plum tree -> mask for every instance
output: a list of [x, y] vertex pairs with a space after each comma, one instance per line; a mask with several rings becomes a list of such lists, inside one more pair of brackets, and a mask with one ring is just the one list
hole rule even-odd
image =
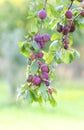
[[[80, 19], [83, 19], [84, 15], [83, 4], [80, 5], [79, 2], [83, 2], [83, 0], [70, 0], [66, 2], [66, 6], [63, 5], [64, 3], [61, 5], [58, 4], [57, 7], [55, 7], [49, 3], [48, 4], [48, 0], [44, 0], [44, 6], [43, 3], [40, 7], [40, 1], [39, 4], [35, 3], [35, 8], [37, 8], [37, 12], [30, 13], [32, 12], [31, 10], [28, 16], [28, 20], [32, 21], [32, 26], [33, 26], [32, 30], [30, 29], [27, 36], [26, 35], [26, 40], [23, 42], [19, 42], [20, 52], [26, 57], [27, 57], [28, 62], [26, 72], [26, 79], [25, 84], [20, 87], [19, 93], [19, 97], [23, 97], [23, 98], [28, 100], [29, 103], [32, 103], [33, 101], [42, 103], [40, 102], [49, 101], [52, 105], [56, 105], [56, 101], [54, 96], [56, 92], [56, 88], [54, 83], [53, 85], [53, 81], [55, 80], [55, 62], [56, 64], [67, 63], [65, 64], [70, 63], [80, 56], [78, 51], [72, 48], [73, 41], [72, 36], [74, 31], [75, 32], [78, 27], [82, 24]], [[59, 0], [59, 4], [60, 3], [62, 2]]]

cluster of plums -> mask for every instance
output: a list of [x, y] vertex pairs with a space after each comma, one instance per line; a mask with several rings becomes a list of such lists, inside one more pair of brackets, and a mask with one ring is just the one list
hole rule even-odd
[[[45, 83], [46, 87], [48, 87], [48, 92], [51, 96], [52, 94], [52, 89], [48, 86], [50, 86], [49, 75], [50, 70], [47, 64], [43, 63], [42, 64], [42, 59], [44, 55], [44, 54], [41, 49], [44, 48], [47, 42], [50, 41], [50, 37], [49, 34], [43, 34], [43, 35], [39, 33], [34, 36], [34, 40], [37, 44], [39, 48], [41, 51], [32, 53], [30, 56], [29, 60], [32, 62], [36, 60], [38, 64], [38, 69], [37, 74], [34, 75], [30, 74], [29, 75], [27, 81], [28, 82], [32, 84], [30, 85], [39, 86], [40, 88], [41, 83]], [[43, 20], [47, 17], [47, 13], [46, 13], [45, 9], [43, 9], [38, 12], [38, 17], [42, 20]]]
[[[69, 33], [73, 33], [74, 32], [76, 28], [75, 27], [74, 18], [73, 20], [74, 17], [72, 12], [69, 8], [69, 10], [67, 10], [65, 14], [65, 19], [66, 17], [67, 21], [66, 25], [63, 25], [59, 23], [57, 25], [57, 31], [63, 34], [62, 40], [64, 48], [64, 49], [68, 49], [69, 48], [70, 38], [68, 36]], [[83, 0], [78, 0], [78, 2], [82, 2], [82, 8], [80, 14], [80, 16], [84, 17], [84, 4]], [[71, 0], [72, 2], [75, 0]]]

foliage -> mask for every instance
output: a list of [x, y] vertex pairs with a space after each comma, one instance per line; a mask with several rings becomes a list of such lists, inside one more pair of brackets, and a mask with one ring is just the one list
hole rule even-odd
[[48, 0], [43, 0], [45, 1], [39, 1], [37, 2], [33, 1], [31, 2], [31, 6], [28, 11], [28, 16], [27, 18], [29, 22], [28, 34], [25, 37], [25, 41], [23, 42], [19, 42], [20, 51], [26, 58], [27, 56], [28, 63], [26, 71], [26, 81], [24, 85], [22, 85], [19, 91], [19, 95], [18, 96], [24, 99], [27, 99], [28, 102], [31, 103], [34, 101], [40, 103], [48, 101], [54, 106], [56, 103], [54, 96], [56, 93], [56, 89], [55, 84], [52, 86], [55, 79], [55, 65], [62, 64], [60, 63], [65, 63], [67, 64], [72, 63], [75, 59], [80, 57], [80, 55], [78, 51], [72, 48], [73, 42], [72, 36], [74, 31], [80, 27], [83, 26], [84, 22], [82, 21], [84, 21], [83, 17], [84, 17], [83, 13], [84, 9], [80, 6], [80, 3], [76, 0], [74, 1], [70, 0], [65, 2], [60, 0], [57, 0], [57, 6], [55, 7], [51, 4], [46, 1]]

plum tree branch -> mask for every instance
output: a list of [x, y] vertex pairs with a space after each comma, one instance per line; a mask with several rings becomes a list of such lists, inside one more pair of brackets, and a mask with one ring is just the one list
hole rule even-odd
[[44, 11], [46, 8], [47, 0], [45, 0], [44, 5], [44, 9], [43, 7]]
[[68, 10], [72, 7], [73, 3], [73, 1], [71, 1], [71, 3], [69, 7], [68, 6]]

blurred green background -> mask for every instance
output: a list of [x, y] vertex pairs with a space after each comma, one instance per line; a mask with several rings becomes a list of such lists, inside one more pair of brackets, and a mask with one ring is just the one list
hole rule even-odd
[[16, 101], [17, 89], [23, 82], [24, 84], [25, 77], [26, 59], [19, 53], [19, 49], [17, 43], [24, 40], [24, 36], [27, 32], [28, 28], [28, 20], [26, 19], [28, 12], [28, 8], [29, 4], [33, 1], [23, 0], [0, 0], [0, 130], [24, 130], [22, 129], [29, 130], [52, 130], [50, 129], [57, 130], [80, 130], [84, 130], [84, 35], [84, 29], [80, 28], [73, 36], [74, 42], [74, 48], [78, 49], [81, 55], [80, 59], [78, 59], [72, 64], [67, 65], [63, 64], [56, 67], [57, 80], [56, 81], [56, 87], [58, 92], [56, 96], [57, 104], [57, 106], [53, 108], [47, 104], [40, 106], [38, 104], [34, 104], [30, 106], [29, 106], [25, 104], [20, 104]]

